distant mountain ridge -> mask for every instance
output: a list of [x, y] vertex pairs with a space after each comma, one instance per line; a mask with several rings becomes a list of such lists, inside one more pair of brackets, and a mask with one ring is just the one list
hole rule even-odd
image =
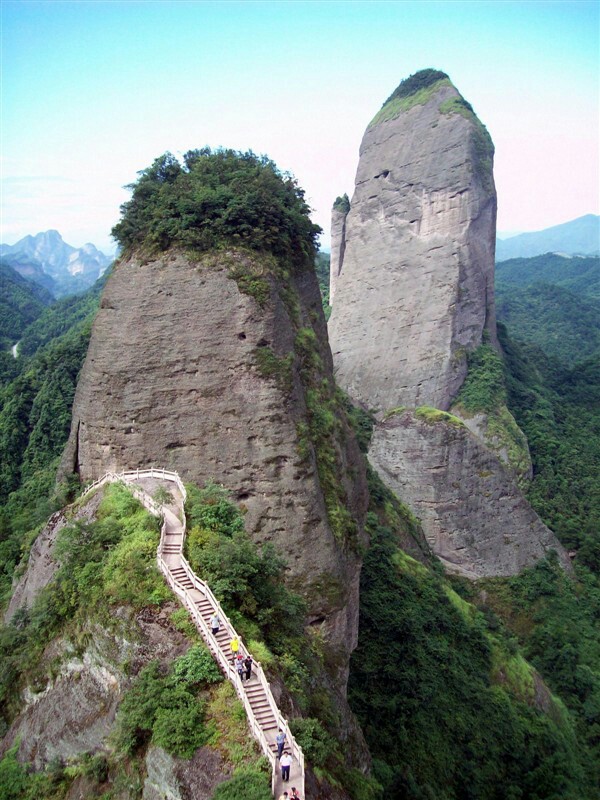
[[600, 258], [596, 256], [568, 256], [549, 253], [536, 257], [511, 259], [497, 264], [495, 276], [497, 318], [509, 326], [510, 336], [538, 347], [547, 355], [567, 366], [600, 355]]
[[538, 231], [523, 233], [505, 240], [497, 239], [496, 244], [496, 262], [514, 258], [525, 258], [555, 252], [571, 255], [595, 255], [600, 253], [600, 215], [588, 214], [576, 219]]
[[100, 251], [91, 243], [87, 243], [80, 248], [76, 248], [66, 243], [58, 231], [50, 230], [33, 235], [26, 236], [13, 245], [0, 245], [0, 255], [3, 261], [11, 266], [21, 275], [42, 285], [57, 297], [86, 290], [107, 270], [113, 259]]

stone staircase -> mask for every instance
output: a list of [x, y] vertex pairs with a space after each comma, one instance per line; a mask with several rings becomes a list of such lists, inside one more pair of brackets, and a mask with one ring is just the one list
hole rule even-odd
[[[245, 709], [250, 729], [272, 766], [272, 792], [276, 798], [294, 785], [304, 800], [304, 754], [291, 734], [286, 720], [278, 709], [260, 662], [254, 661], [250, 680], [242, 680], [233, 663], [229, 642], [235, 637], [240, 641], [239, 652], [245, 657], [250, 653], [238, 635], [207, 584], [196, 576], [183, 554], [185, 531], [184, 506], [186, 491], [177, 473], [159, 469], [149, 469], [106, 474], [87, 489], [86, 494], [106, 482], [122, 482], [128, 485], [135, 497], [153, 514], [162, 519], [161, 538], [157, 555], [157, 564], [172, 589], [189, 612], [196, 626], [224, 674], [232, 683]], [[276, 755], [277, 751], [275, 740], [280, 728], [286, 735], [286, 750], [293, 756], [289, 783], [283, 784]], [[160, 504], [151, 496], [159, 487], [168, 488], [174, 503]], [[217, 612], [221, 623], [218, 633], [213, 635], [210, 625], [211, 618]]]

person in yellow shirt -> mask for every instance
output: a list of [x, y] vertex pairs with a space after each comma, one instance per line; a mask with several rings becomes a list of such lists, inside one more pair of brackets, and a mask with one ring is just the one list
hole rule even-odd
[[232, 656], [232, 663], [236, 664], [236, 660], [239, 650], [239, 640], [236, 635], [230, 642], [230, 648]]

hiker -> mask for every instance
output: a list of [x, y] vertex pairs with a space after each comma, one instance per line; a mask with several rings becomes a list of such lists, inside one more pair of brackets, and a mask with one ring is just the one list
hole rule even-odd
[[212, 634], [215, 635], [217, 634], [220, 628], [220, 619], [218, 613], [215, 612], [211, 618], [210, 623]]
[[249, 653], [246, 658], [243, 663], [244, 663], [245, 668], [246, 672], [246, 681], [250, 680], [252, 672], [252, 667], [253, 663], [252, 658]]
[[290, 773], [290, 769], [292, 762], [292, 755], [287, 751], [282, 754], [280, 761], [282, 780], [285, 781], [289, 781]]
[[237, 658], [236, 667], [239, 676], [242, 683], [245, 671], [245, 667], [244, 660], [242, 654], [238, 654]]
[[230, 642], [230, 648], [232, 656], [232, 663], [236, 664], [235, 663], [239, 650], [239, 640], [236, 635]]
[[280, 728], [276, 737], [277, 751], [277, 758], [281, 758], [286, 739], [286, 737], [281, 728]]
[[288, 792], [286, 791], [284, 791], [280, 798], [280, 800], [288, 800]]
[[292, 787], [291, 791], [290, 800], [301, 800], [300, 796], [297, 791], [296, 787]]

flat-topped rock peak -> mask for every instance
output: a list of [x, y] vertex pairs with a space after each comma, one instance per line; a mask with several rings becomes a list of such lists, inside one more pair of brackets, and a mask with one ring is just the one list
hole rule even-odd
[[[64, 472], [77, 472], [83, 482], [95, 479], [107, 472], [161, 465], [179, 472], [183, 480], [201, 485], [210, 480], [223, 484], [244, 507], [246, 529], [258, 543], [272, 542], [288, 563], [291, 580], [309, 600], [310, 619], [321, 619], [331, 640], [351, 650], [357, 634], [359, 556], [358, 549], [367, 499], [363, 459], [347, 427], [344, 441], [327, 443], [337, 464], [337, 490], [347, 509], [347, 527], [334, 530], [328, 519], [336, 488], [324, 492], [301, 371], [308, 372], [305, 360], [311, 359], [324, 403], [333, 402], [332, 368], [315, 272], [289, 278], [285, 287], [271, 272], [264, 258], [233, 250], [198, 260], [176, 251], [150, 259], [134, 254], [117, 264], [107, 283], [76, 392], [71, 433], [62, 466]], [[326, 574], [330, 592], [317, 591]]]

